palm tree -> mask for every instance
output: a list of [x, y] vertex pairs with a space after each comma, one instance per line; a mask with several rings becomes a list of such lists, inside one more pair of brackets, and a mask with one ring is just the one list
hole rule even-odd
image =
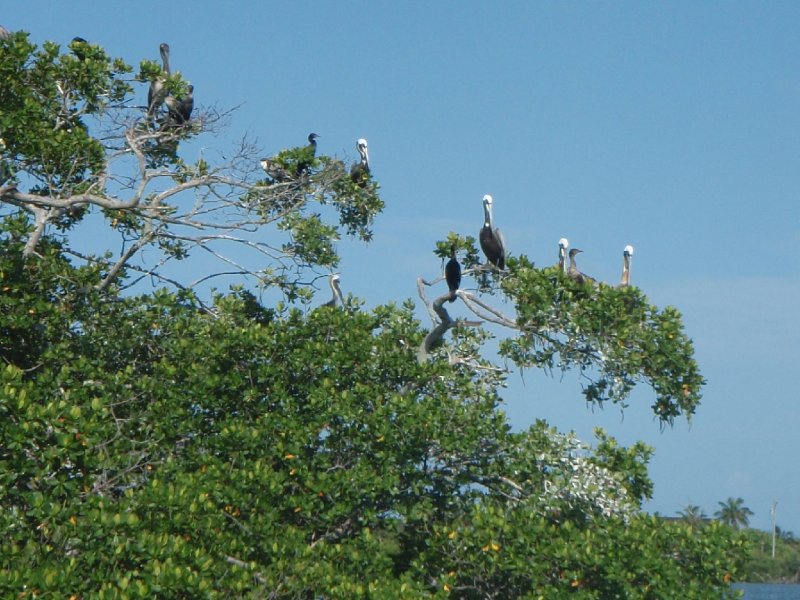
[[689, 504], [681, 511], [677, 513], [679, 517], [693, 527], [696, 527], [702, 524], [707, 517], [700, 506]]
[[743, 527], [747, 527], [749, 523], [749, 517], [754, 514], [749, 508], [743, 505], [744, 501], [741, 497], [737, 498], [733, 498], [729, 497], [726, 502], [719, 502], [720, 510], [715, 512], [715, 516], [722, 522], [736, 529]]
[[776, 533], [779, 539], [785, 542], [791, 543], [796, 541], [796, 538], [793, 532], [789, 530], [785, 530], [778, 526], [776, 526]]

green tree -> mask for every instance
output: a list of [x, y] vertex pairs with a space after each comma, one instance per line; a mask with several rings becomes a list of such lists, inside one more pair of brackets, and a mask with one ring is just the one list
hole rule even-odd
[[[434, 320], [430, 329], [416, 320], [412, 301], [365, 310], [351, 297], [341, 307], [301, 308], [312, 292], [301, 281], [338, 263], [333, 240], [349, 234], [368, 242], [372, 220], [382, 206], [375, 181], [362, 188], [350, 179], [342, 161], [319, 154], [302, 170], [308, 148], [288, 148], [266, 159], [266, 173], [256, 171], [257, 151], [243, 147], [233, 162], [184, 161], [185, 149], [215, 121], [202, 113], [180, 128], [148, 114], [134, 98], [159, 71], [147, 60], [132, 81], [132, 67], [89, 44], [76, 56], [49, 43], [37, 50], [22, 32], [0, 39], [2, 163], [0, 246], [0, 526], [0, 597], [195, 598], [487, 598], [559, 597], [726, 598], [743, 556], [743, 540], [721, 523], [690, 529], [642, 514], [641, 503], [653, 493], [646, 466], [652, 451], [641, 443], [625, 449], [600, 430], [593, 447], [540, 422], [514, 433], [499, 406], [507, 372], [482, 355], [487, 332], [451, 318], [441, 305], [449, 293], [426, 303]], [[477, 314], [513, 330], [500, 352], [521, 367], [577, 369], [593, 380], [583, 393], [594, 402], [625, 402], [632, 385], [643, 380], [655, 390], [654, 410], [664, 423], [695, 410], [703, 383], [676, 310], [651, 307], [640, 290], [580, 287], [551, 269], [537, 269], [524, 257], [511, 257], [506, 275], [469, 266], [486, 293], [458, 295]], [[235, 274], [288, 298], [266, 307], [244, 286], [203, 298], [194, 283], [167, 274], [162, 266], [199, 250], [213, 252]], [[90, 221], [122, 237], [121, 252], [80, 251], [78, 227]], [[164, 286], [138, 295], [125, 291], [146, 274]], [[491, 306], [492, 293], [511, 300], [518, 314], [513, 320]], [[167, 91], [179, 97], [186, 84], [178, 75], [166, 79]], [[237, 253], [240, 246], [263, 260], [256, 268]]]
[[[307, 163], [307, 147], [283, 149], [270, 160], [274, 167], [265, 173], [260, 164], [258, 148], [245, 139], [215, 165], [201, 155], [190, 163], [182, 152], [197, 135], [216, 131], [227, 114], [197, 109], [188, 123], [176, 127], [162, 107], [153, 120], [142, 105], [146, 82], [162, 74], [156, 62], [142, 60], [135, 79], [131, 79], [133, 68], [120, 59], [109, 58], [101, 47], [73, 41], [72, 52], [61, 54], [59, 46], [48, 42], [38, 50], [21, 31], [2, 40], [0, 137], [3, 141], [0, 201], [30, 215], [31, 230], [19, 233], [24, 240], [23, 257], [35, 255], [46, 229], [56, 236], [65, 254], [102, 269], [104, 276], [96, 286], [102, 290], [113, 285], [132, 285], [146, 277], [186, 291], [217, 277], [242, 277], [263, 288], [278, 288], [290, 299], [309, 296], [307, 288], [297, 284], [306, 275], [308, 265], [329, 270], [339, 263], [333, 244], [345, 234], [369, 241], [373, 217], [384, 207], [374, 180], [361, 187], [351, 180], [343, 161], [324, 155], [316, 156], [307, 169], [298, 169], [299, 162]], [[89, 220], [95, 228], [104, 223], [108, 232], [119, 238], [118, 250], [103, 252], [79, 243], [84, 236], [68, 234]], [[198, 281], [185, 280], [180, 269], [166, 270], [171, 263], [188, 259], [196, 251], [217, 260], [218, 269], [206, 272]], [[188, 85], [178, 73], [166, 78], [165, 92], [180, 97]], [[275, 167], [286, 175], [276, 179]], [[122, 278], [125, 270], [136, 277]]]
[[715, 512], [715, 517], [727, 525], [735, 529], [740, 529], [749, 525], [749, 517], [754, 514], [748, 507], [744, 506], [744, 500], [741, 498], [734, 498], [730, 497], [725, 502], [719, 501], [720, 509]]
[[698, 527], [704, 524], [709, 519], [700, 506], [689, 504], [682, 510], [678, 512], [678, 516], [693, 527]]
[[790, 530], [783, 530], [780, 526], [776, 526], [776, 531], [778, 538], [785, 542], [790, 543], [797, 541], [795, 534]]

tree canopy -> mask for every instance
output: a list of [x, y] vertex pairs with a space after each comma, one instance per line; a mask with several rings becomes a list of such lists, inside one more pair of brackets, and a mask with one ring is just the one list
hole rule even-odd
[[[703, 383], [677, 309], [652, 307], [639, 288], [581, 285], [554, 268], [537, 269], [525, 256], [510, 254], [505, 272], [480, 266], [474, 238], [452, 233], [435, 245], [441, 257], [454, 245], [467, 253], [464, 275], [475, 285], [456, 294], [477, 321], [453, 320], [442, 305], [451, 293], [427, 301], [423, 279], [418, 288], [433, 323], [419, 322], [411, 299], [367, 310], [352, 296], [343, 306], [307, 308], [313, 292], [304, 282], [337, 267], [336, 241], [347, 235], [368, 243], [373, 220], [384, 206], [376, 180], [351, 178], [343, 159], [317, 154], [306, 145], [279, 150], [266, 159], [246, 141], [219, 162], [182, 155], [189, 141], [219, 126], [221, 114], [200, 108], [187, 122], [176, 124], [165, 106], [152, 110], [140, 100], [150, 81], [163, 76], [166, 98], [185, 98], [189, 82], [145, 59], [136, 70], [93, 44], [74, 40], [66, 50], [51, 42], [38, 49], [21, 31], [0, 39], [0, 203], [0, 440], [0, 591], [18, 597], [524, 598], [544, 597], [727, 598], [742, 555], [742, 540], [724, 523], [694, 529], [646, 515], [640, 505], [653, 494], [646, 466], [653, 450], [641, 443], [625, 449], [600, 430], [592, 447], [541, 422], [514, 433], [500, 408], [506, 372], [481, 352], [488, 335], [478, 324], [492, 322], [510, 330], [499, 353], [520, 368], [577, 369], [589, 380], [583, 393], [589, 401], [625, 403], [636, 382], [653, 387], [655, 415], [665, 424], [698, 408]], [[201, 279], [237, 275], [243, 284], [205, 298], [193, 282], [167, 274], [163, 266], [203, 251], [220, 261]], [[119, 237], [117, 251], [80, 248], [75, 231], [87, 225]], [[265, 307], [253, 288], [279, 290], [285, 300]], [[497, 310], [492, 300], [502, 296], [516, 309], [513, 318]], [[157, 285], [136, 296], [130, 289], [145, 276]]]

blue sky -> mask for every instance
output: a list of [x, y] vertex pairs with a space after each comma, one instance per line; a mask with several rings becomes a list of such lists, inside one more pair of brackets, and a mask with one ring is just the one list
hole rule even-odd
[[593, 411], [584, 406], [576, 376], [553, 379], [532, 373], [510, 375], [507, 410], [516, 428], [542, 418], [587, 440], [598, 424], [627, 444], [640, 439], [656, 447], [651, 472], [657, 487], [648, 509], [671, 515], [692, 502], [712, 515], [721, 499], [741, 496], [755, 513], [751, 524], [767, 530], [771, 501], [778, 500], [778, 525], [800, 534], [800, 406], [793, 368], [800, 326], [797, 307], [800, 290], [800, 82], [800, 3], [652, 2], [508, 2], [501, 6], [480, 2], [138, 2], [30, 1], [4, 5], [2, 26], [30, 31], [32, 40], [66, 43], [77, 34], [136, 65], [143, 58], [157, 59], [159, 42], [171, 44], [173, 66], [194, 84], [198, 105], [238, 108], [225, 135], [201, 139], [204, 148], [223, 150], [244, 133], [256, 137], [266, 153], [303, 143], [310, 130], [320, 134], [319, 151], [355, 159], [355, 139], [368, 138], [372, 167], [388, 206], [375, 225], [375, 241], [369, 246], [343, 241], [342, 287], [373, 304], [416, 297], [416, 276], [435, 277], [440, 266], [431, 249], [449, 231], [475, 235], [482, 223], [481, 196], [492, 193], [496, 218], [512, 254], [526, 254], [540, 265], [554, 263], [560, 236], [582, 249], [580, 269], [608, 282], [618, 280], [623, 246], [634, 244], [633, 279], [657, 305], [672, 304], [681, 310], [708, 385], [696, 418], [661, 432], [649, 409], [653, 397], [648, 388], [638, 388], [624, 416], [614, 407]]

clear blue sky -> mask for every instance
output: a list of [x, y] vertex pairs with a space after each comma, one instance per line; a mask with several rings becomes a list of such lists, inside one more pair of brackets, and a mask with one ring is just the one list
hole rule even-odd
[[77, 34], [136, 65], [143, 58], [157, 59], [159, 42], [170, 42], [173, 66], [193, 82], [198, 105], [242, 108], [232, 117], [229, 136], [203, 138], [206, 148], [221, 149], [244, 132], [256, 136], [266, 152], [302, 143], [310, 130], [320, 134], [320, 151], [354, 158], [356, 137], [368, 138], [372, 165], [388, 207], [377, 223], [371, 246], [342, 241], [342, 286], [371, 305], [415, 296], [416, 276], [434, 277], [441, 265], [430, 251], [450, 231], [476, 235], [482, 221], [481, 197], [488, 192], [495, 197], [495, 218], [513, 254], [525, 253], [539, 264], [554, 263], [560, 236], [583, 250], [581, 269], [607, 282], [618, 279], [623, 246], [634, 244], [633, 280], [659, 305], [672, 304], [682, 311], [708, 385], [696, 418], [661, 432], [649, 409], [653, 397], [648, 388], [639, 388], [623, 418], [616, 408], [587, 410], [574, 375], [554, 380], [531, 373], [511, 375], [507, 409], [515, 427], [523, 427], [540, 417], [590, 440], [593, 426], [602, 425], [626, 444], [641, 439], [657, 448], [651, 471], [656, 487], [648, 509], [671, 515], [693, 502], [712, 515], [721, 499], [741, 496], [755, 514], [750, 524], [767, 530], [771, 501], [778, 500], [778, 525], [800, 534], [800, 406], [795, 367], [800, 327], [800, 35], [800, 2], [507, 2], [499, 6], [483, 2], [99, 2], [6, 2], [2, 26], [29, 31], [35, 43], [50, 40], [65, 44]]

